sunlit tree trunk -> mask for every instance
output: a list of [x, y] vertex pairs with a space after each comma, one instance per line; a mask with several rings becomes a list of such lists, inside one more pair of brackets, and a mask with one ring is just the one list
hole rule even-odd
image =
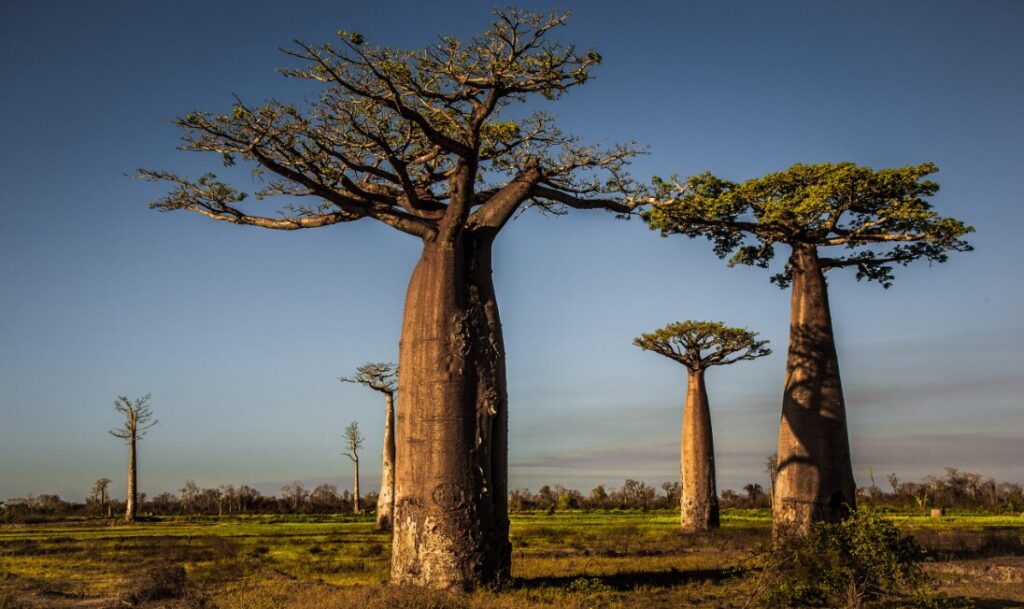
[[776, 532], [785, 529], [804, 530], [813, 521], [833, 521], [843, 518], [855, 504], [855, 490], [850, 453], [844, 401], [834, 340], [825, 278], [815, 248], [810, 246], [795, 247], [790, 260], [792, 272], [791, 322], [784, 397], [779, 439], [778, 468], [773, 505], [773, 516]]
[[387, 392], [385, 396], [385, 417], [384, 438], [382, 454], [382, 471], [381, 486], [377, 503], [376, 529], [382, 531], [391, 530], [395, 499], [395, 446], [394, 423], [395, 414], [393, 393]]
[[716, 487], [713, 441], [709, 405], [704, 380], [704, 370], [689, 370], [681, 443], [681, 509], [680, 520], [681, 530], [686, 533], [701, 533], [719, 527], [719, 510]]
[[127, 522], [133, 522], [137, 515], [137, 441], [134, 436], [129, 439], [130, 452], [129, 456], [128, 473], [128, 483], [125, 518]]
[[352, 458], [354, 469], [353, 502], [353, 511], [356, 515], [361, 513], [360, 498], [359, 460], [357, 455]]
[[504, 579], [509, 573], [511, 547], [508, 541], [507, 488], [507, 398], [500, 322], [491, 279], [491, 234], [466, 230], [455, 239], [427, 243], [410, 282], [404, 314], [399, 370], [402, 405], [397, 418], [395, 509], [391, 581], [395, 583], [467, 589]]

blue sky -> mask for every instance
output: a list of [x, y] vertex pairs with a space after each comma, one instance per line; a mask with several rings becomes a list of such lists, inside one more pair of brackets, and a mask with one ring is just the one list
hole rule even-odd
[[[49, 492], [80, 499], [96, 477], [114, 478], [114, 494], [124, 493], [125, 449], [105, 432], [118, 424], [113, 398], [150, 393], [160, 424], [141, 444], [142, 491], [175, 490], [188, 478], [204, 486], [249, 483], [273, 492], [294, 479], [350, 485], [349, 462], [338, 454], [343, 426], [357, 419], [368, 436], [367, 455], [379, 452], [383, 405], [376, 394], [335, 380], [366, 360], [396, 360], [403, 294], [419, 249], [415, 239], [368, 221], [288, 234], [234, 227], [184, 213], [162, 214], [146, 209], [162, 188], [125, 177], [140, 166], [195, 174], [220, 168], [217, 159], [176, 151], [178, 133], [168, 120], [192, 110], [226, 110], [234, 92], [247, 100], [295, 99], [305, 91], [274, 72], [291, 40], [329, 41], [339, 28], [360, 32], [373, 42], [418, 49], [439, 34], [473, 35], [489, 23], [490, 3], [216, 2], [137, 3], [5, 2], [0, 8], [0, 390], [0, 497]], [[575, 14], [559, 36], [599, 50], [605, 59], [594, 80], [549, 107], [564, 129], [596, 142], [636, 140], [650, 151], [632, 167], [636, 178], [707, 171], [738, 181], [803, 162], [848, 161], [879, 167], [934, 161], [941, 168], [936, 208], [976, 226], [975, 250], [943, 265], [901, 268], [890, 291], [836, 272], [830, 285], [858, 482], [868, 483], [863, 467], [912, 479], [950, 466], [1024, 482], [1024, 320], [1024, 275], [1017, 254], [1024, 217], [1024, 38], [1024, 5], [1013, 2], [736, 2], [713, 3], [577, 2], [556, 5]], [[512, 486], [619, 484], [629, 476], [653, 483], [676, 478], [684, 374], [676, 364], [631, 346], [632, 337], [679, 319], [715, 319], [757, 330], [772, 341], [776, 355], [708, 373], [721, 489], [764, 480], [762, 462], [774, 450], [782, 390], [789, 299], [758, 269], [727, 269], [704, 241], [657, 237], [640, 222], [583, 212], [555, 218], [526, 213], [503, 232], [495, 248], [495, 277], [505, 327], [510, 385]], [[527, 2], [525, 8], [548, 10], [552, 4]]]

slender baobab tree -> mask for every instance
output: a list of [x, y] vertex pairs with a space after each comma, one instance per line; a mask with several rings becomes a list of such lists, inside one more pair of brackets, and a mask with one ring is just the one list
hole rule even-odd
[[771, 279], [781, 287], [792, 286], [789, 346], [779, 439], [778, 464], [773, 510], [775, 527], [803, 530], [813, 521], [841, 519], [855, 504], [855, 487], [850, 456], [846, 416], [824, 273], [835, 268], [856, 267], [857, 278], [892, 285], [894, 265], [905, 265], [922, 258], [932, 262], [946, 262], [949, 251], [971, 251], [971, 246], [961, 238], [974, 230], [959, 220], [939, 216], [925, 199], [938, 192], [938, 184], [925, 178], [938, 170], [932, 163], [876, 171], [852, 163], [800, 165], [739, 184], [705, 173], [683, 181], [655, 179], [654, 205], [642, 213], [652, 228], [663, 233], [709, 238], [720, 258], [731, 255], [729, 265], [744, 264], [767, 268], [779, 243], [789, 247], [790, 255], [783, 271]]
[[769, 493], [769, 499], [770, 505], [773, 503], [774, 493], [778, 469], [778, 453], [773, 453], [767, 456], [764, 466], [764, 472], [768, 475], [770, 484]]
[[681, 440], [681, 503], [680, 526], [683, 533], [702, 533], [719, 526], [719, 510], [716, 483], [712, 429], [708, 399], [705, 384], [705, 372], [710, 366], [727, 365], [743, 360], [751, 360], [771, 354], [767, 340], [757, 340], [758, 334], [745, 329], [728, 327], [719, 322], [701, 321], [685, 321], [670, 324], [652, 333], [642, 335], [633, 341], [636, 346], [665, 356], [682, 364], [687, 368], [688, 376]]
[[137, 483], [138, 477], [137, 444], [151, 428], [158, 424], [148, 404], [150, 393], [133, 401], [125, 396], [119, 396], [114, 403], [115, 409], [123, 415], [125, 420], [122, 426], [108, 432], [115, 437], [124, 440], [129, 447], [128, 479], [125, 518], [127, 522], [133, 522], [136, 518], [138, 507], [138, 498]]
[[171, 184], [173, 191], [150, 206], [163, 211], [186, 210], [226, 223], [280, 230], [309, 229], [373, 218], [422, 241], [422, 253], [407, 290], [400, 346], [402, 405], [396, 421], [396, 492], [391, 574], [393, 582], [448, 588], [471, 588], [508, 577], [511, 557], [507, 508], [507, 397], [503, 340], [492, 276], [491, 245], [516, 212], [530, 206], [559, 214], [571, 208], [631, 213], [626, 201], [634, 189], [623, 169], [637, 151], [632, 144], [599, 149], [561, 131], [547, 112], [501, 117], [510, 105], [539, 97], [551, 101], [588, 80], [601, 55], [555, 41], [549, 34], [567, 21], [566, 14], [539, 15], [510, 8], [496, 13], [492, 27], [466, 42], [448, 35], [423, 50], [403, 50], [371, 45], [360, 34], [340, 32], [337, 42], [318, 45], [296, 42], [283, 75], [319, 84], [321, 93], [303, 106], [275, 101], [256, 106], [238, 99], [227, 113], [192, 112], [175, 121], [184, 131], [183, 149], [213, 153], [227, 165], [246, 161], [263, 184], [255, 192], [257, 201], [286, 199], [279, 207], [260, 213], [244, 193], [209, 173], [193, 180], [165, 171], [140, 171], [142, 177]]
[[96, 480], [91, 490], [92, 501], [99, 506], [101, 514], [107, 507], [108, 503], [108, 490], [109, 486], [112, 481], [109, 478], [103, 477]]
[[391, 530], [394, 507], [395, 440], [394, 435], [395, 401], [398, 367], [392, 363], [368, 363], [358, 367], [354, 377], [340, 377], [339, 381], [359, 383], [383, 394], [385, 399], [385, 419], [382, 461], [381, 489], [378, 496], [376, 518], [376, 530]]
[[363, 446], [364, 438], [358, 428], [358, 423], [354, 421], [347, 426], [343, 437], [345, 449], [343, 453], [346, 456], [353, 462], [354, 468], [353, 503], [353, 512], [357, 514], [361, 513], [360, 498], [359, 475], [359, 457], [358, 452]]

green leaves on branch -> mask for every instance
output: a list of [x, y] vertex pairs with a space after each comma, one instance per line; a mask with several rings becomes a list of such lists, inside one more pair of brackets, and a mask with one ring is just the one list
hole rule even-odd
[[[654, 178], [654, 193], [648, 208], [640, 213], [652, 229], [660, 230], [662, 235], [682, 234], [692, 238], [702, 236], [713, 242], [715, 253], [733, 264], [767, 267], [775, 254], [774, 243], [820, 248], [839, 247], [849, 251], [845, 254], [829, 254], [821, 259], [824, 268], [856, 266], [858, 278], [891, 285], [893, 265], [905, 265], [922, 257], [933, 262], [946, 262], [949, 251], [969, 251], [973, 248], [962, 238], [975, 229], [956, 219], [939, 216], [926, 199], [937, 193], [939, 185], [925, 178], [938, 170], [933, 163], [879, 170], [848, 163], [810, 165], [797, 164], [787, 170], [739, 183], [723, 180], [707, 172], [682, 180]], [[788, 282], [788, 271], [772, 279], [784, 285]]]
[[763, 575], [755, 591], [761, 607], [768, 609], [784, 609], [792, 607], [928, 607], [928, 578], [922, 567], [925, 554], [912, 536], [902, 534], [894, 524], [873, 511], [862, 509], [852, 513], [851, 517], [839, 523], [815, 523], [805, 535], [786, 536], [777, 543], [761, 552], [759, 557]]
[[246, 193], [235, 189], [217, 179], [216, 175], [208, 173], [193, 181], [186, 180], [172, 173], [146, 170], [139, 170], [137, 177], [155, 182], [170, 182], [176, 185], [175, 189], [164, 197], [150, 204], [149, 208], [164, 211], [172, 211], [182, 209], [197, 211], [241, 213], [234, 209], [234, 205], [243, 201], [248, 197]]
[[769, 341], [758, 339], [759, 334], [744, 328], [729, 327], [720, 322], [687, 320], [670, 324], [651, 333], [644, 334], [634, 339], [633, 344], [643, 349], [655, 352], [682, 363], [691, 370], [702, 370], [715, 365], [727, 365], [743, 360], [752, 360], [771, 354], [772, 350], [767, 347]]
[[341, 38], [348, 41], [353, 45], [358, 46], [364, 44], [365, 38], [361, 34], [354, 32], [348, 32], [344, 30], [338, 30], [337, 35]]

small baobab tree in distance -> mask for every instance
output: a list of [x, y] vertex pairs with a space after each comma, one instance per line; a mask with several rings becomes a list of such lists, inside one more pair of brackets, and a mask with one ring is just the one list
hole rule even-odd
[[358, 452], [363, 446], [364, 438], [358, 428], [358, 423], [354, 420], [346, 428], [343, 436], [345, 449], [343, 454], [351, 459], [354, 465], [353, 504], [353, 512], [357, 514], [361, 513], [360, 500], [359, 475], [359, 457]]
[[103, 477], [96, 480], [91, 490], [91, 497], [93, 502], [98, 506], [101, 513], [107, 508], [108, 502], [108, 490], [109, 486], [112, 481], [109, 478]]
[[778, 453], [773, 453], [767, 456], [764, 466], [764, 471], [768, 476], [770, 484], [769, 493], [769, 503], [772, 503], [774, 495], [774, 491], [778, 469]]
[[680, 471], [682, 484], [680, 526], [684, 533], [701, 533], [719, 527], [719, 510], [716, 486], [713, 441], [709, 404], [705, 384], [705, 372], [710, 366], [727, 365], [743, 360], [753, 360], [771, 353], [766, 340], [757, 340], [758, 333], [744, 329], [728, 327], [719, 322], [703, 321], [684, 321], [670, 324], [652, 333], [642, 335], [633, 341], [636, 346], [665, 356], [682, 364], [687, 368], [688, 376], [682, 431]]
[[119, 396], [114, 403], [115, 409], [123, 415], [125, 419], [123, 425], [109, 432], [114, 437], [124, 440], [129, 447], [128, 479], [125, 518], [128, 522], [134, 521], [137, 515], [138, 505], [138, 493], [137, 489], [138, 471], [137, 442], [142, 439], [151, 428], [158, 424], [148, 404], [150, 393], [131, 401], [127, 396]]
[[783, 271], [771, 279], [781, 287], [792, 286], [789, 342], [778, 452], [778, 469], [773, 506], [774, 527], [804, 531], [813, 521], [842, 519], [855, 505], [855, 486], [850, 455], [846, 415], [825, 278], [827, 270], [855, 267], [857, 278], [892, 285], [894, 265], [906, 265], [918, 259], [945, 263], [950, 251], [971, 251], [971, 246], [961, 238], [974, 230], [957, 219], [939, 216], [926, 199], [938, 192], [939, 185], [925, 178], [938, 170], [933, 163], [878, 170], [850, 163], [801, 165], [737, 184], [706, 173], [681, 181], [655, 179], [654, 204], [641, 214], [652, 228], [663, 233], [709, 238], [718, 257], [730, 256], [729, 265], [743, 264], [767, 268], [779, 244], [790, 247], [790, 255]]
[[[400, 343], [402, 406], [396, 420], [396, 494], [391, 563], [392, 582], [444, 588], [470, 588], [507, 578], [510, 571], [507, 472], [507, 389], [502, 331], [492, 276], [492, 247], [499, 233], [517, 212], [529, 206], [558, 214], [571, 209], [600, 209], [624, 215], [632, 212], [625, 202], [636, 189], [623, 170], [638, 150], [633, 144], [599, 148], [561, 131], [548, 112], [508, 114], [509, 106], [541, 98], [546, 104], [588, 80], [601, 55], [556, 41], [550, 34], [568, 20], [568, 14], [536, 14], [512, 8], [496, 12], [491, 28], [466, 41], [447, 35], [422, 50], [405, 50], [372, 45], [357, 33], [341, 32], [337, 41], [316, 46], [297, 41], [283, 75], [319, 85], [319, 94], [303, 106], [275, 101], [256, 106], [237, 100], [226, 113], [193, 112], [174, 121], [185, 132], [182, 149], [212, 153], [226, 164], [247, 162], [261, 179], [255, 201], [210, 173], [192, 180], [167, 171], [140, 171], [142, 177], [167, 183], [174, 190], [150, 206], [163, 211], [184, 210], [230, 224], [292, 231], [372, 219], [421, 240], [422, 252], [408, 285]], [[260, 203], [281, 203], [262, 213]]]
[[339, 381], [359, 383], [383, 394], [385, 399], [385, 418], [382, 460], [381, 488], [378, 497], [376, 519], [376, 530], [391, 530], [394, 508], [395, 495], [394, 491], [395, 453], [394, 421], [395, 417], [395, 394], [397, 387], [397, 366], [392, 363], [367, 363], [358, 368], [354, 377], [340, 377]]

